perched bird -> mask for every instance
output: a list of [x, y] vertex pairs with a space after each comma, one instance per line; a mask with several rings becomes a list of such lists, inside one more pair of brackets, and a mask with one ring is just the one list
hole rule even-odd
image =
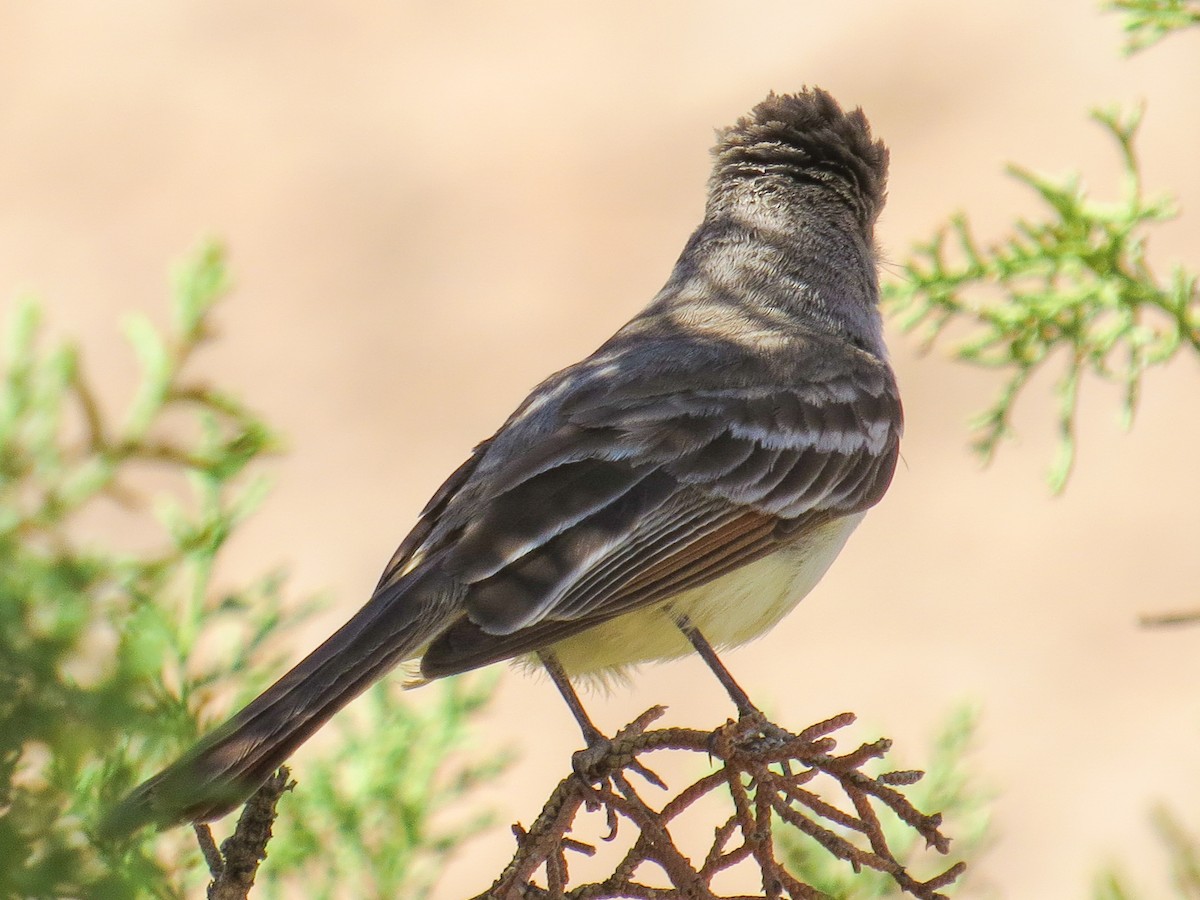
[[769, 630], [809, 592], [892, 480], [902, 428], [901, 405], [882, 337], [873, 226], [885, 200], [887, 153], [860, 110], [845, 113], [828, 93], [815, 88], [792, 95], [771, 95], [718, 137], [704, 220], [690, 238], [666, 284], [651, 303], [587, 358], [547, 378], [437, 491], [391, 560], [368, 603], [307, 658], [168, 768], [136, 789], [108, 816], [101, 830], [115, 836], [145, 825], [211, 820], [236, 808], [296, 749], [344, 705], [403, 661], [418, 660], [422, 678], [435, 679], [510, 658], [540, 660], [566, 697], [589, 740], [600, 739], [570, 687], [570, 679], [610, 676], [638, 663], [701, 651], [744, 714], [754, 708], [717, 660], [712, 648], [736, 646]]

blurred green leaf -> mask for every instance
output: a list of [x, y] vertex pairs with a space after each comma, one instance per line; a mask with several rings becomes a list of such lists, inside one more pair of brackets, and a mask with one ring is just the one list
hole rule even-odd
[[[189, 831], [141, 832], [120, 849], [93, 842], [90, 828], [123, 793], [181, 751], [228, 708], [228, 695], [253, 696], [283, 663], [281, 638], [315, 610], [315, 602], [285, 603], [283, 576], [276, 571], [246, 586], [213, 588], [214, 566], [238, 527], [265, 498], [266, 480], [248, 469], [280, 444], [268, 427], [234, 397], [187, 377], [187, 360], [212, 331], [207, 318], [228, 284], [220, 248], [209, 244], [178, 270], [170, 331], [162, 334], [144, 316], [132, 319], [127, 332], [142, 367], [142, 384], [119, 426], [101, 409], [73, 344], [47, 346], [36, 304], [19, 303], [7, 324], [0, 363], [0, 861], [0, 897], [177, 898], [196, 895], [207, 876]], [[435, 737], [424, 748], [461, 747], [469, 717], [488, 689], [445, 687], [459, 698], [431, 714], [412, 712], [396, 695], [369, 710], [389, 723], [364, 725], [364, 737], [348, 731], [345, 745], [299, 776], [317, 789], [300, 802], [317, 820], [355, 815], [375, 829], [370, 851], [384, 862], [383, 884], [427, 884], [466, 831], [431, 827], [427, 820], [445, 799], [459, 796], [490, 770], [465, 760], [445, 768], [421, 749], [400, 746], [417, 732]], [[319, 857], [300, 858], [273, 844], [269, 881], [294, 887], [321, 866], [333, 872], [347, 855], [366, 858], [360, 834], [345, 829], [324, 835]], [[334, 779], [357, 754], [380, 753], [367, 780], [347, 786]], [[407, 797], [394, 837], [385, 796], [372, 791], [394, 789]], [[141, 496], [147, 462], [170, 477], [150, 499]], [[82, 516], [112, 516], [126, 524], [109, 532], [80, 524]], [[120, 545], [125, 531], [158, 535], [135, 552]], [[434, 784], [448, 785], [446, 796], [432, 794]]]
[[1125, 53], [1131, 54], [1147, 49], [1174, 32], [1200, 25], [1200, 0], [1113, 0], [1105, 5], [1108, 10], [1123, 13], [1125, 17], [1124, 28], [1126, 35]]
[[1123, 188], [1117, 201], [1096, 201], [1083, 190], [1077, 177], [1051, 179], [1013, 165], [1008, 172], [1042, 199], [1047, 211], [1043, 219], [1018, 221], [1009, 236], [989, 247], [980, 246], [966, 217], [958, 214], [903, 265], [902, 278], [886, 286], [886, 306], [905, 330], [917, 332], [927, 348], [953, 328], [967, 333], [956, 339], [951, 352], [963, 362], [1004, 373], [996, 400], [973, 420], [974, 448], [989, 460], [1010, 433], [1015, 403], [1033, 377], [1045, 368], [1056, 369], [1058, 449], [1050, 471], [1050, 483], [1057, 492], [1065, 486], [1076, 456], [1076, 416], [1081, 388], [1086, 375], [1119, 384], [1123, 389], [1122, 422], [1133, 422], [1145, 372], [1185, 351], [1200, 355], [1200, 298], [1196, 275], [1177, 268], [1167, 280], [1157, 278], [1146, 257], [1149, 227], [1171, 220], [1177, 214], [1170, 200], [1145, 197], [1134, 142], [1142, 112], [1094, 111], [1093, 116], [1115, 142], [1123, 164]]

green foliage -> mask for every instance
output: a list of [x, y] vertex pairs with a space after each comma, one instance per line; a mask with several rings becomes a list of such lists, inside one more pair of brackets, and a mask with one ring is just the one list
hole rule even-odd
[[[8, 323], [0, 369], [0, 897], [177, 898], [194, 893], [206, 877], [189, 830], [140, 834], [119, 850], [94, 844], [90, 830], [113, 801], [192, 742], [229, 703], [230, 696], [251, 697], [282, 664], [269, 648], [312, 610], [312, 603], [285, 605], [277, 572], [242, 587], [215, 586], [214, 569], [223, 546], [264, 494], [264, 481], [247, 473], [248, 465], [278, 445], [266, 426], [236, 399], [188, 376], [186, 363], [210, 337], [209, 314], [228, 286], [220, 250], [208, 246], [183, 268], [176, 279], [170, 328], [163, 333], [141, 318], [126, 329], [142, 368], [140, 387], [118, 425], [104, 414], [73, 343], [48, 347], [36, 305], [21, 303]], [[470, 717], [486, 699], [487, 689], [450, 686], [431, 713], [410, 713], [378, 688], [366, 734], [380, 733], [387, 775], [375, 788], [410, 791], [405, 835], [384, 834], [374, 845], [378, 855], [408, 863], [426, 851], [441, 860], [467, 830], [430, 828], [432, 782], [449, 783], [458, 796], [490, 769], [462, 762], [433, 778], [434, 759], [402, 751], [416, 728], [439, 736], [432, 745], [443, 749], [461, 742]], [[305, 821], [315, 821], [363, 802], [365, 783], [347, 792], [328, 773], [351, 770], [366, 738], [336, 747], [325, 762], [296, 775], [303, 783], [326, 784], [319, 800], [302, 795]], [[333, 866], [359, 842], [343, 828], [322, 838], [321, 864]], [[299, 827], [285, 797], [281, 831]], [[390, 798], [382, 793], [358, 809], [378, 811]], [[301, 862], [277, 864], [271, 856], [276, 881]], [[387, 884], [406, 885], [398, 864]], [[427, 885], [430, 875], [417, 872], [413, 884]]]
[[[978, 712], [970, 707], [963, 707], [952, 712], [934, 742], [924, 777], [912, 787], [904, 789], [906, 798], [918, 809], [941, 813], [950, 823], [948, 833], [954, 834], [953, 857], [974, 861], [989, 842], [989, 796], [972, 782], [966, 760], [977, 726]], [[874, 898], [898, 898], [902, 895], [891, 876], [874, 870], [853, 871], [846, 861], [835, 858], [816, 841], [793, 828], [781, 827], [775, 831], [782, 861], [790, 872], [835, 900], [870, 900]], [[928, 855], [917, 833], [888, 810], [883, 809], [881, 822], [888, 846], [905, 868], [918, 871]], [[950, 895], [970, 882], [969, 866], [966, 878], [943, 890]]]
[[[994, 404], [977, 421], [976, 449], [990, 459], [1007, 433], [1015, 400], [1034, 375], [1056, 357], [1064, 363], [1058, 382], [1060, 450], [1050, 474], [1054, 489], [1064, 488], [1075, 456], [1075, 415], [1080, 383], [1088, 374], [1123, 385], [1125, 424], [1132, 422], [1144, 372], [1188, 352], [1200, 354], [1200, 283], [1196, 274], [1177, 267], [1166, 280], [1157, 276], [1146, 259], [1149, 228], [1177, 215], [1171, 200], [1146, 198], [1133, 141], [1143, 113], [1124, 114], [1110, 110], [1092, 113], [1117, 143], [1125, 173], [1120, 199], [1106, 203], [1088, 198], [1076, 177], [1054, 180], [1012, 165], [1009, 174], [1035, 191], [1049, 210], [1045, 222], [1017, 221], [1010, 237], [986, 249], [978, 244], [965, 215], [957, 215], [904, 265], [904, 282], [887, 286], [887, 300], [905, 330], [920, 330], [930, 345], [951, 328], [966, 327], [971, 336], [954, 346], [954, 354], [965, 363], [1004, 371], [1006, 380]], [[1111, 0], [1105, 8], [1124, 13], [1128, 54], [1149, 47], [1174, 31], [1200, 25], [1199, 0]], [[1168, 854], [1178, 897], [1200, 898], [1200, 843], [1164, 806], [1155, 812], [1154, 826]], [[1129, 900], [1138, 895], [1116, 867], [1100, 874], [1092, 892], [1098, 900]], [[1187, 621], [1195, 615], [1172, 617], [1163, 621]]]
[[1125, 180], [1120, 199], [1108, 203], [1090, 198], [1075, 177], [1054, 180], [1013, 165], [1010, 174], [1035, 192], [1048, 209], [1045, 221], [1018, 220], [1012, 234], [991, 248], [978, 245], [966, 215], [957, 215], [932, 240], [916, 248], [915, 256], [903, 265], [903, 279], [887, 286], [887, 302], [905, 330], [919, 330], [930, 345], [952, 326], [965, 326], [971, 334], [953, 348], [957, 358], [972, 365], [1004, 371], [1005, 381], [996, 400], [975, 422], [974, 448], [990, 459], [1009, 432], [1012, 412], [1019, 395], [1036, 373], [1056, 362], [1061, 368], [1057, 381], [1059, 450], [1049, 476], [1055, 491], [1065, 487], [1075, 456], [1075, 419], [1080, 387], [1085, 374], [1116, 382], [1123, 386], [1125, 422], [1131, 422], [1146, 369], [1166, 363], [1184, 349], [1200, 354], [1200, 296], [1197, 275], [1177, 267], [1167, 279], [1158, 278], [1145, 258], [1149, 226], [1175, 218], [1174, 206], [1167, 199], [1146, 198], [1133, 142], [1142, 113], [1124, 114], [1111, 110], [1092, 113], [1119, 146]]
[[[492, 822], [489, 814], [478, 814], [464, 822], [434, 821], [429, 811], [449, 806], [501, 770], [507, 761], [495, 753], [481, 760], [478, 753], [463, 753], [471, 716], [486, 703], [492, 692], [494, 676], [451, 679], [430, 691], [433, 705], [408, 707], [403, 716], [396, 716], [401, 686], [384, 682], [367, 695], [365, 714], [377, 727], [366, 728], [349, 716], [334, 722], [340, 738], [340, 752], [304, 767], [302, 788], [286, 801], [286, 813], [277, 823], [262, 887], [267, 898], [295, 897], [300, 888], [308, 900], [331, 900], [336, 897], [375, 898], [425, 898], [461, 843]], [[331, 866], [330, 847], [336, 847], [336, 869]], [[459, 760], [450, 768], [445, 760]]]
[[[1169, 809], [1161, 805], [1155, 809], [1152, 815], [1152, 824], [1168, 856], [1175, 896], [1184, 900], [1193, 900], [1200, 897], [1200, 840], [1188, 831]], [[1095, 900], [1129, 900], [1146, 895], [1134, 889], [1120, 870], [1114, 867], [1106, 870], [1099, 875], [1093, 894]]]
[[1125, 14], [1124, 29], [1126, 33], [1126, 54], [1132, 54], [1154, 45], [1171, 33], [1200, 24], [1200, 0], [1112, 0], [1107, 9]]
[[[73, 343], [45, 349], [37, 307], [20, 303], [8, 324], [0, 399], [0, 803], [0, 896], [134, 896], [141, 890], [158, 897], [179, 897], [183, 882], [142, 844], [119, 863], [91, 845], [86, 832], [100, 808], [137, 775], [198, 734], [198, 712], [222, 677], [241, 678], [280, 614], [278, 579], [271, 578], [221, 597], [211, 591], [215, 555], [256, 499], [255, 485], [234, 486], [249, 462], [273, 446], [268, 429], [237, 402], [183, 379], [183, 368], [192, 351], [206, 339], [205, 315], [225, 287], [220, 254], [209, 247], [181, 273], [174, 301], [177, 327], [164, 336], [143, 320], [132, 321], [128, 331], [143, 368], [142, 387], [123, 424], [114, 428], [103, 416]], [[143, 497], [133, 486], [146, 464], [187, 476], [192, 500], [164, 508], [166, 529], [149, 552], [98, 544], [83, 519], [98, 515], [113, 535], [148, 533]], [[252, 607], [258, 627], [231, 658], [202, 667], [193, 653], [203, 632], [236, 619]], [[170, 433], [159, 423], [181, 412], [193, 425], [190, 436]]]

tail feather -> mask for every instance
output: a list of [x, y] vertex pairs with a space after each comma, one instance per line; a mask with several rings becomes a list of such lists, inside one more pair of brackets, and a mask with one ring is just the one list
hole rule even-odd
[[163, 826], [216, 819], [236, 809], [303, 743], [343, 707], [398, 664], [415, 655], [447, 624], [451, 614], [443, 592], [405, 580], [376, 595], [330, 638], [242, 710], [195, 745], [176, 762], [134, 790], [104, 818], [100, 825], [100, 835], [113, 840], [149, 824]]

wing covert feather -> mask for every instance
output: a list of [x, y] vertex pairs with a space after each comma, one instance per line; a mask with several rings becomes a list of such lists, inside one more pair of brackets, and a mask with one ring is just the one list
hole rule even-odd
[[[748, 352], [743, 371], [693, 369], [668, 375], [633, 374], [598, 387], [563, 392], [548, 428], [544, 422], [523, 451], [475, 464], [458, 485], [460, 496], [443, 497], [433, 515], [456, 523], [426, 529], [444, 571], [464, 584], [467, 616], [428, 647], [425, 668], [428, 675], [460, 670], [541, 646], [648, 603], [658, 602], [764, 555], [803, 532], [804, 523], [852, 514], [875, 504], [892, 479], [903, 420], [895, 384], [885, 363], [847, 346], [841, 360], [819, 355], [782, 362]], [[504, 430], [520, 432], [520, 411]], [[569, 370], [558, 377], [563, 385], [578, 375]]]

